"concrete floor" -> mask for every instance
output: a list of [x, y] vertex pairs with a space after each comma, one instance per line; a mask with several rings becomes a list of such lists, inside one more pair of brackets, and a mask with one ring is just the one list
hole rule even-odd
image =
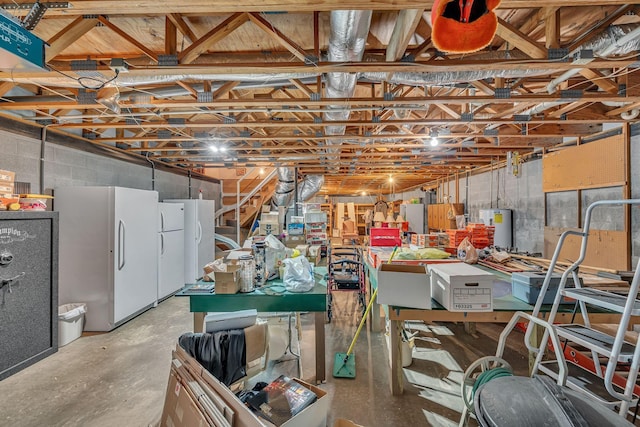
[[[62, 348], [55, 354], [0, 382], [0, 426], [155, 426], [160, 419], [169, 369], [171, 354], [178, 336], [191, 329], [192, 319], [186, 298], [172, 297], [113, 331], [109, 333], [84, 336]], [[462, 409], [458, 383], [466, 366], [478, 357], [495, 352], [495, 339], [502, 328], [495, 325], [480, 326], [475, 337], [464, 333], [462, 325], [446, 324], [428, 326], [416, 323], [412, 327], [421, 329], [412, 365], [404, 371], [408, 379], [403, 397], [392, 397], [389, 392], [388, 359], [384, 334], [367, 332], [364, 328], [356, 347], [357, 379], [336, 379], [331, 376], [334, 353], [346, 351], [357, 327], [355, 293], [342, 293], [335, 298], [333, 322], [326, 325], [327, 382], [321, 386], [328, 394], [331, 402], [328, 425], [332, 426], [335, 418], [346, 418], [364, 426], [456, 426]], [[312, 378], [314, 374], [312, 316], [302, 314], [302, 328], [303, 378]], [[267, 381], [282, 373], [297, 376], [298, 363], [289, 353], [278, 362], [271, 362], [267, 371], [254, 379]], [[526, 370], [526, 358], [510, 351], [505, 358]]]
[[[0, 382], [0, 426], [148, 426], [157, 424], [161, 415], [172, 350], [179, 335], [192, 329], [192, 319], [186, 298], [173, 297], [109, 333], [85, 336], [62, 348], [55, 354]], [[388, 358], [384, 334], [363, 330], [355, 349], [357, 369], [357, 379], [336, 379], [331, 376], [334, 353], [346, 351], [357, 327], [355, 293], [342, 293], [334, 302], [334, 321], [326, 326], [327, 383], [321, 386], [328, 394], [331, 401], [328, 426], [337, 418], [346, 418], [364, 426], [457, 426], [462, 408], [458, 383], [464, 370], [476, 358], [495, 353], [496, 338], [503, 327], [496, 325], [481, 325], [474, 337], [465, 333], [462, 325], [451, 324], [433, 325], [414, 324], [413, 328], [421, 329], [412, 365], [404, 371], [408, 380], [403, 397], [391, 397], [389, 389]], [[302, 315], [303, 379], [314, 376], [312, 315]], [[297, 364], [290, 355], [285, 355], [283, 363], [273, 363], [259, 379], [270, 380], [282, 372], [297, 376]], [[522, 356], [522, 335], [515, 334], [511, 341], [518, 352], [510, 350], [504, 356], [521, 373], [526, 373], [526, 358]]]

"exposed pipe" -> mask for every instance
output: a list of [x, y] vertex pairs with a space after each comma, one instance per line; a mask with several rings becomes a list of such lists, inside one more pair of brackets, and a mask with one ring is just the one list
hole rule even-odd
[[149, 157], [149, 153], [148, 151], [145, 157], [147, 161], [151, 164], [152, 172], [152, 182], [151, 190], [154, 191], [155, 191], [155, 183], [156, 179], [155, 174], [156, 171], [155, 164]]
[[41, 130], [40, 158], [39, 161], [39, 186], [40, 186], [39, 190], [40, 194], [45, 194], [45, 186], [44, 188], [45, 182], [44, 178], [45, 166], [45, 154], [46, 150], [45, 149], [47, 132], [48, 128], [52, 124], [46, 124]]
[[[620, 55], [629, 53], [640, 49], [640, 25], [630, 25], [610, 26], [597, 38], [587, 43], [576, 48], [574, 52], [585, 50], [592, 50], [594, 56], [605, 57], [611, 55]], [[575, 68], [567, 71], [558, 77], [552, 80], [547, 86], [547, 90], [550, 94], [555, 92], [559, 85], [573, 76], [579, 73], [582, 68]]]
[[294, 215], [298, 217], [298, 204], [299, 200], [298, 193], [299, 190], [298, 185], [298, 178], [297, 180], [298, 174], [298, 169], [296, 166], [294, 169], [294, 201], [293, 199]]

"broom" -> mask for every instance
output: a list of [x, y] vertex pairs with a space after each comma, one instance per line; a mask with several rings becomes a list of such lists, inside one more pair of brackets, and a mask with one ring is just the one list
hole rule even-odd
[[[351, 343], [346, 353], [335, 353], [334, 363], [333, 376], [337, 378], [355, 378], [356, 374], [355, 363], [355, 354], [353, 354], [353, 350], [358, 339], [359, 335], [373, 304], [373, 302], [376, 298], [378, 290], [378, 287], [376, 287], [367, 306], [364, 314]], [[395, 247], [388, 261], [390, 264], [394, 257], [398, 248], [399, 247]]]

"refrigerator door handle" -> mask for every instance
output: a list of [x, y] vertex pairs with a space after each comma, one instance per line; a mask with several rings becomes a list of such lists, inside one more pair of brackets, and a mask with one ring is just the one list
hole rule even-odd
[[160, 231], [164, 231], [165, 230], [164, 225], [164, 212], [160, 212], [161, 225], [160, 230]]
[[126, 229], [126, 225], [123, 220], [119, 220], [118, 233], [118, 270], [122, 270], [124, 267], [126, 262], [125, 257], [125, 243]]
[[196, 240], [199, 245], [202, 239], [202, 234], [203, 234], [202, 230], [202, 226], [200, 221], [198, 221], [198, 236]]
[[164, 233], [160, 233], [161, 245], [161, 255], [164, 255], [165, 250], [164, 245]]

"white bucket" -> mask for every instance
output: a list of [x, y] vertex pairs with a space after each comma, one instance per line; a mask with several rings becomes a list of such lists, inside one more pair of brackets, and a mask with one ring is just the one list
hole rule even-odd
[[61, 347], [68, 344], [81, 336], [84, 324], [84, 316], [86, 312], [86, 304], [82, 303], [71, 303], [58, 306], [58, 346]]

